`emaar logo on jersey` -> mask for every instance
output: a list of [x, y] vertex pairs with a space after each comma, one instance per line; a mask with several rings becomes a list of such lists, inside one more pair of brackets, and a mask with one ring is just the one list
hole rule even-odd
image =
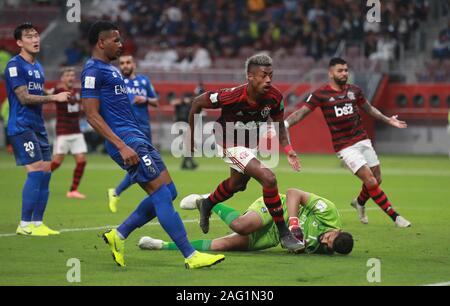
[[32, 91], [37, 90], [43, 91], [44, 89], [43, 84], [34, 82], [29, 82], [28, 85], [28, 89], [29, 91], [34, 90]]
[[124, 86], [120, 85], [116, 85], [115, 88], [115, 94], [118, 95], [125, 94], [125, 95], [127, 94], [127, 90]]
[[354, 113], [354, 109], [352, 104], [350, 103], [346, 103], [345, 106], [341, 107], [336, 106], [334, 107], [335, 111], [336, 117], [340, 117], [346, 115], [350, 115]]
[[147, 96], [147, 92], [146, 89], [142, 89], [134, 87], [127, 87], [127, 91], [129, 95], [130, 94], [137, 96], [142, 96], [146, 97]]

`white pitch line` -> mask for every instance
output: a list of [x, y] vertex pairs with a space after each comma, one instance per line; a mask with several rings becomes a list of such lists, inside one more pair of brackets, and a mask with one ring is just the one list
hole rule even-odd
[[[118, 225], [106, 225], [106, 226], [79, 228], [62, 229], [57, 231], [63, 233], [78, 232], [89, 231], [93, 231], [104, 230], [118, 227]], [[7, 234], [0, 234], [0, 238], [11, 237], [17, 236], [17, 234], [15, 233], [9, 233]], [[193, 223], [198, 222], [198, 219], [189, 219], [187, 220], [182, 220], [184, 224], [185, 223]], [[342, 209], [338, 211], [344, 213], [349, 212], [353, 212], [356, 210], [352, 209]], [[145, 225], [146, 226], [150, 226], [161, 225], [157, 222], [151, 222]], [[366, 211], [378, 210], [380, 209], [376, 207], [372, 207], [370, 208], [366, 208]], [[211, 218], [210, 221], [217, 221], [221, 219], [215, 218]]]
[[[94, 227], [78, 228], [74, 228], [57, 230], [62, 233], [66, 232], [73, 232], [94, 231], [110, 229], [119, 227], [117, 225], [109, 225], [105, 226]], [[0, 238], [17, 236], [17, 234], [15, 233], [11, 233], [7, 234], [0, 234]], [[190, 219], [186, 220], [183, 220], [183, 223], [191, 223], [198, 222], [198, 219]], [[157, 222], [151, 222], [145, 225], [146, 226], [150, 226], [161, 225]], [[220, 220], [215, 218], [211, 218], [210, 220], [213, 221]]]
[[432, 284], [421, 285], [424, 286], [430, 286], [434, 287], [438, 286], [439, 287], [446, 286], [450, 286], [450, 280], [449, 282], [445, 282]]

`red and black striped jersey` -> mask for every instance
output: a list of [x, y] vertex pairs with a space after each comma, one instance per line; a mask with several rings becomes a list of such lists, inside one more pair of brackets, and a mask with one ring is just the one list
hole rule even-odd
[[[220, 125], [223, 131], [222, 138], [218, 137], [220, 133], [216, 133], [216, 142], [224, 147], [235, 146], [244, 146], [249, 148], [253, 148], [257, 146], [259, 142], [259, 128], [262, 123], [266, 123], [271, 117], [273, 121], [278, 121], [284, 119], [284, 107], [283, 96], [279, 90], [272, 86], [269, 91], [255, 102], [249, 100], [247, 94], [247, 83], [230, 89], [223, 89], [216, 91], [210, 91], [205, 94], [210, 104], [209, 108], [221, 108], [221, 115], [216, 122]], [[245, 138], [237, 136], [245, 134]]]
[[[64, 135], [76, 134], [81, 133], [79, 123], [81, 112], [80, 98], [80, 94], [78, 90], [73, 89], [69, 90], [72, 95], [70, 101], [65, 103], [56, 103], [56, 120], [56, 132], [57, 136]], [[55, 90], [55, 94], [62, 92], [67, 91], [66, 89], [58, 88]]]
[[362, 123], [361, 117], [359, 112], [361, 107], [366, 101], [361, 89], [354, 85], [347, 84], [342, 91], [336, 91], [328, 84], [321, 87], [308, 96], [303, 105], [313, 110], [318, 106], [321, 110], [329, 128], [332, 138], [334, 149], [337, 152], [358, 142], [368, 138], [368, 136]]

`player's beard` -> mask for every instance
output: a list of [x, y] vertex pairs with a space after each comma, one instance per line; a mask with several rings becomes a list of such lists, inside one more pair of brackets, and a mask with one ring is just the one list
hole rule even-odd
[[339, 79], [335, 77], [334, 80], [337, 85], [342, 86], [346, 85], [348, 80], [347, 77], [345, 80], [341, 79]]
[[128, 78], [133, 74], [134, 70], [135, 69], [131, 69], [127, 71], [122, 71], [123, 77], [124, 75], [127, 79]]

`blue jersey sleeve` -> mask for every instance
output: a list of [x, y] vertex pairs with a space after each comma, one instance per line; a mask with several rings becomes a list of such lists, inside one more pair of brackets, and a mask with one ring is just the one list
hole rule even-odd
[[5, 71], [4, 75], [11, 85], [11, 89], [15, 90], [17, 88], [21, 86], [27, 86], [27, 82], [25, 78], [24, 71], [18, 64], [20, 64], [16, 61], [12, 61], [10, 62], [9, 62], [5, 70]]
[[90, 68], [83, 71], [81, 79], [82, 87], [81, 94], [81, 98], [92, 98], [99, 99], [100, 97], [100, 91], [102, 79], [101, 74], [99, 70], [94, 68]]
[[158, 98], [155, 90], [152, 84], [150, 79], [148, 78], [146, 78], [147, 84], [147, 97], [150, 98]]

